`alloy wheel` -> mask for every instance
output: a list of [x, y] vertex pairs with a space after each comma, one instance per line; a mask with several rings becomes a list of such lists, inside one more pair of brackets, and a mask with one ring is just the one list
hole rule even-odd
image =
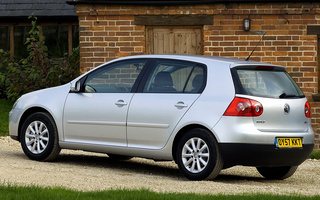
[[47, 147], [49, 143], [49, 133], [48, 129], [44, 123], [40, 121], [33, 121], [33, 122], [29, 124], [26, 130], [25, 137], [25, 142], [27, 147], [31, 153], [36, 154], [41, 154]]
[[208, 164], [210, 156], [209, 148], [206, 143], [205, 141], [200, 138], [196, 137], [193, 137], [188, 140], [185, 144], [182, 150], [182, 161], [185, 167], [189, 172], [193, 173], [197, 173], [201, 172], [205, 169]]

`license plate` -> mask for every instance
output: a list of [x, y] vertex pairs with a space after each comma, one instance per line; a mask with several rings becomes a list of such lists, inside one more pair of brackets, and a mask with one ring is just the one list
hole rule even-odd
[[301, 138], [275, 138], [275, 144], [277, 148], [301, 148], [302, 146], [302, 142]]

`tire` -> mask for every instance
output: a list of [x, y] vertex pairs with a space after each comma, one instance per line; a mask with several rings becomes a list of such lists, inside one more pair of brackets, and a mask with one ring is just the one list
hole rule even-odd
[[178, 144], [176, 154], [176, 161], [178, 165], [179, 169], [184, 176], [190, 180], [195, 180], [214, 179], [220, 172], [223, 166], [223, 162], [218, 146], [218, 144], [212, 134], [208, 131], [204, 129], [197, 128], [189, 131], [181, 138]]
[[114, 154], [108, 154], [108, 156], [110, 159], [122, 161], [129, 160], [134, 157], [130, 156], [126, 156]]
[[46, 113], [42, 112], [36, 112], [38, 113], [31, 114], [25, 121], [22, 126], [20, 137], [21, 145], [24, 152], [26, 156], [33, 160], [42, 161], [51, 161], [55, 159], [60, 153], [61, 149], [58, 143], [58, 132], [54, 121], [50, 115]]
[[294, 174], [298, 167], [299, 166], [286, 166], [284, 167], [257, 167], [258, 172], [264, 177], [267, 179], [276, 180], [282, 180], [288, 178]]

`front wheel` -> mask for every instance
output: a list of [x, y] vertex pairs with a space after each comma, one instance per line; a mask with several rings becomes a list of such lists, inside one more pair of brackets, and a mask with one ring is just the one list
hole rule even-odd
[[184, 176], [189, 179], [193, 180], [214, 179], [220, 172], [223, 166], [223, 162], [218, 146], [218, 144], [211, 133], [207, 130], [198, 128], [188, 131], [180, 140], [177, 147], [176, 155], [176, 159], [179, 169]]
[[60, 152], [60, 147], [58, 143], [58, 132], [54, 121], [50, 115], [46, 113], [42, 112], [38, 112], [30, 115], [23, 124], [20, 135], [20, 140], [22, 148], [24, 152], [30, 159], [40, 161], [50, 161], [56, 158]]
[[298, 167], [299, 166], [286, 166], [284, 167], [257, 167], [258, 172], [264, 177], [267, 179], [278, 180], [282, 180], [288, 178], [294, 174]]

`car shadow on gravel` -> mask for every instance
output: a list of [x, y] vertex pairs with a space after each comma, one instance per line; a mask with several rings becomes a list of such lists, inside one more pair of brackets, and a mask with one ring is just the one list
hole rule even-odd
[[231, 183], [235, 182], [239, 183], [239, 181], [250, 181], [261, 182], [265, 182], [268, 180], [262, 177], [257, 177], [236, 175], [228, 175], [224, 174], [222, 175], [218, 175], [214, 180], [214, 181], [226, 183]]
[[[181, 181], [189, 181], [179, 171], [178, 166], [174, 165], [169, 162], [156, 162], [152, 160], [148, 159], [142, 159], [118, 160], [112, 159], [105, 155], [101, 154], [101, 156], [91, 155], [65, 155], [61, 154], [56, 162], [57, 163], [74, 165], [78, 165], [86, 167], [92, 167], [104, 169], [111, 169], [129, 173], [137, 173], [147, 175], [151, 175], [164, 176], [171, 179], [175, 179]], [[212, 181], [227, 183], [239, 182], [245, 182], [249, 181], [266, 183], [271, 180], [264, 179], [263, 177], [246, 176], [226, 174], [221, 174]]]
[[107, 157], [102, 154], [101, 156], [74, 155], [60, 155], [56, 163], [60, 163], [74, 165], [79, 165], [87, 167], [93, 167], [106, 169], [121, 170], [122, 172], [135, 173], [154, 175], [164, 176], [169, 177], [175, 179], [179, 179], [183, 178], [179, 171], [177, 167], [176, 168], [169, 166], [163, 166], [160, 164], [165, 162], [155, 162], [151, 160], [145, 160], [148, 162], [143, 162], [144, 159], [138, 161], [134, 158], [129, 160], [118, 160]]
[[[137, 173], [146, 175], [157, 176], [163, 176], [168, 178], [177, 180], [182, 181], [189, 181], [179, 171], [177, 166], [168, 162], [156, 162], [150, 159], [135, 159], [135, 158], [128, 160], [117, 160], [110, 158], [106, 155], [102, 154], [88, 155], [62, 154], [60, 154], [57, 160], [53, 161], [56, 164], [63, 164], [95, 168], [106, 169], [118, 170], [122, 172], [133, 173]], [[224, 173], [219, 175], [212, 181], [216, 182], [227, 183], [236, 183], [238, 184], [242, 182], [245, 184], [247, 182], [267, 183], [270, 182], [274, 183], [276, 180], [268, 180], [262, 177], [256, 176], [245, 176], [241, 175], [229, 174]], [[29, 160], [23, 153], [15, 152], [13, 156], [20, 159]], [[48, 166], [50, 163], [48, 161]]]

